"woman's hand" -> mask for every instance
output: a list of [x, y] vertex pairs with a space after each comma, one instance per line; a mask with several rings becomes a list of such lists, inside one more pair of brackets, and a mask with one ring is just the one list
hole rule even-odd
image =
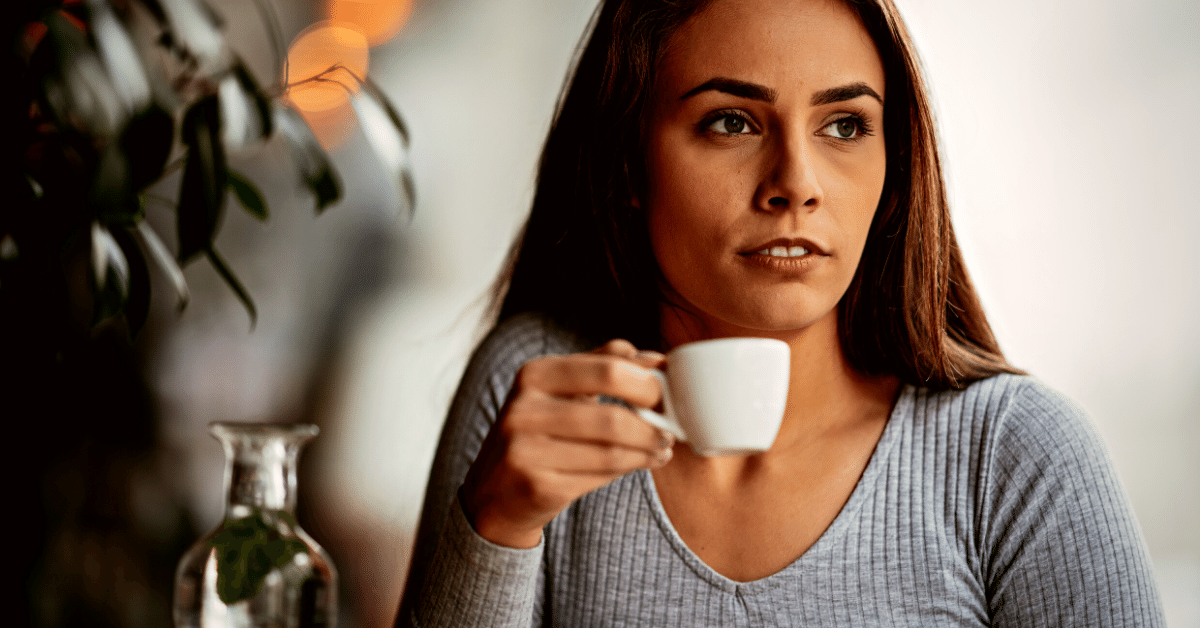
[[613, 340], [593, 352], [563, 356], [549, 356], [529, 361], [518, 372], [504, 409], [482, 444], [481, 451], [469, 471], [458, 495], [465, 513], [478, 534], [493, 543], [506, 547], [531, 548], [539, 544], [542, 528], [575, 499], [635, 469], [660, 467], [670, 460], [674, 437], [646, 423], [627, 407], [598, 403], [597, 394], [617, 398], [639, 407], [653, 407], [661, 401], [662, 393], [657, 380], [646, 370], [660, 366], [665, 357], [655, 352], [638, 352], [629, 341]]

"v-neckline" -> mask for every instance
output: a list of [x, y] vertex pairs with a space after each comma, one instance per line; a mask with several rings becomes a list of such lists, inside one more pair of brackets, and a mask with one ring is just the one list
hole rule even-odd
[[838, 540], [850, 525], [868, 497], [883, 471], [884, 461], [902, 429], [896, 417], [912, 413], [908, 411], [914, 402], [914, 388], [905, 384], [893, 407], [884, 430], [874, 448], [867, 464], [845, 504], [830, 524], [807, 550], [783, 569], [762, 578], [744, 582], [733, 580], [719, 573], [697, 556], [685, 543], [671, 522], [660, 499], [652, 474], [646, 469], [637, 473], [654, 519], [674, 550], [695, 573], [712, 586], [730, 593], [745, 594], [768, 590], [792, 579], [792, 575]]

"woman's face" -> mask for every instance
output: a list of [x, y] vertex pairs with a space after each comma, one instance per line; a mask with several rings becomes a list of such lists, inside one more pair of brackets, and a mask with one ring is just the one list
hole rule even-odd
[[853, 10], [835, 0], [717, 0], [674, 33], [658, 70], [645, 142], [646, 190], [634, 203], [647, 211], [652, 248], [676, 303], [698, 316], [710, 333], [717, 336], [798, 330], [834, 313], [855, 272], [882, 189], [886, 166], [883, 120], [884, 72], [874, 44]]

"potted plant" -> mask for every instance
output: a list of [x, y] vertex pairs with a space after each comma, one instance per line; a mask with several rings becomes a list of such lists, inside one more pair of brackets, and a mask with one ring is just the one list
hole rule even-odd
[[[181, 267], [202, 258], [212, 265], [255, 318], [255, 302], [213, 244], [230, 201], [261, 220], [268, 217], [267, 206], [252, 180], [230, 167], [229, 155], [269, 141], [285, 142], [298, 181], [310, 191], [313, 207], [320, 212], [340, 199], [341, 184], [323, 148], [287, 98], [288, 90], [311, 83], [336, 83], [353, 95], [354, 112], [373, 124], [370, 136], [400, 190], [412, 201], [412, 179], [404, 159], [409, 141], [403, 122], [381, 91], [368, 79], [335, 64], [311, 76], [289, 77], [281, 34], [269, 0], [254, 0], [276, 55], [271, 79], [260, 82], [224, 38], [219, 14], [201, 0], [32, 0], [11, 6], [2, 33], [9, 46], [2, 58], [10, 81], [0, 98], [7, 137], [2, 145], [10, 165], [0, 177], [0, 345], [0, 415], [31, 429], [30, 443], [15, 457], [17, 468], [31, 478], [14, 496], [29, 513], [18, 537], [30, 540], [16, 551], [18, 567], [31, 575], [44, 568], [64, 515], [54, 503], [66, 494], [47, 494], [67, 468], [82, 469], [89, 482], [112, 470], [114, 457], [144, 450], [153, 439], [154, 424], [129, 346], [149, 314], [151, 272], [166, 277], [181, 308], [189, 297]], [[175, 233], [159, 233], [145, 219], [148, 204], [171, 205], [175, 219]], [[153, 186], [172, 174], [179, 176], [179, 191], [166, 199]], [[32, 602], [14, 612], [16, 623], [39, 626]], [[105, 508], [89, 496], [87, 481], [79, 509]], [[74, 520], [89, 518], [67, 508]]]

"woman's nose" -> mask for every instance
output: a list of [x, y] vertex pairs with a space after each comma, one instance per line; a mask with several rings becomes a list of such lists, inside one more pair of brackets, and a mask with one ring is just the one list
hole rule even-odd
[[777, 211], [804, 207], [810, 211], [819, 207], [823, 199], [823, 194], [814, 164], [812, 150], [802, 139], [779, 138], [765, 156], [762, 172], [763, 176], [756, 193], [755, 206], [762, 211]]

